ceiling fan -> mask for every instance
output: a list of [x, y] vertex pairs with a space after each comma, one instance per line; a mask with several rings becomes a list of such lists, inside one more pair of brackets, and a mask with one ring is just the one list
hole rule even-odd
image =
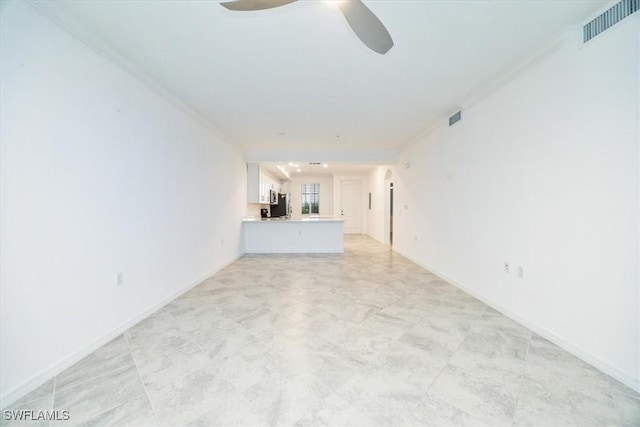
[[[374, 51], [380, 54], [384, 54], [389, 51], [394, 44], [390, 34], [382, 23], [361, 0], [345, 0], [334, 3], [339, 8], [354, 32], [365, 45]], [[254, 11], [268, 9], [283, 6], [298, 0], [236, 0], [219, 3], [224, 7], [232, 11]]]

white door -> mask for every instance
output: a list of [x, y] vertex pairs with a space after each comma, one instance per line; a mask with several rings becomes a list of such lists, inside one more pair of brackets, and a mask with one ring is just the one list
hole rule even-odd
[[362, 216], [361, 211], [361, 181], [355, 180], [345, 180], [341, 182], [341, 216], [344, 221], [344, 234], [361, 234], [361, 220]]

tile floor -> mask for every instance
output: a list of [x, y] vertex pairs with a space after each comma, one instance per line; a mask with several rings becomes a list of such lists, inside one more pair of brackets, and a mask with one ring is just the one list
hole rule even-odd
[[344, 255], [247, 255], [173, 302], [13, 405], [17, 408], [38, 410], [57, 409], [70, 411], [71, 420], [62, 425], [203, 426], [247, 425], [298, 426], [452, 425], [461, 426], [640, 426], [640, 395], [383, 246], [365, 236], [347, 236]]

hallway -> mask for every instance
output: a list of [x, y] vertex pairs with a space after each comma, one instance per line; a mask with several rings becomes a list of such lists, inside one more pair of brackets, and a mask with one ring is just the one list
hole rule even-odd
[[63, 425], [362, 425], [485, 425], [489, 426], [532, 425], [638, 425], [640, 421], [640, 395], [368, 237], [346, 235], [344, 255], [246, 255], [21, 400], [10, 409], [69, 410], [70, 420]]

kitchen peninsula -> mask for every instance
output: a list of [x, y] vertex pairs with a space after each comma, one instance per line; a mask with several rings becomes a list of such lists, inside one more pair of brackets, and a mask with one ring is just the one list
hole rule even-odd
[[246, 253], [344, 253], [343, 238], [343, 220], [330, 217], [312, 217], [297, 219], [263, 218], [247, 217], [242, 219]]

